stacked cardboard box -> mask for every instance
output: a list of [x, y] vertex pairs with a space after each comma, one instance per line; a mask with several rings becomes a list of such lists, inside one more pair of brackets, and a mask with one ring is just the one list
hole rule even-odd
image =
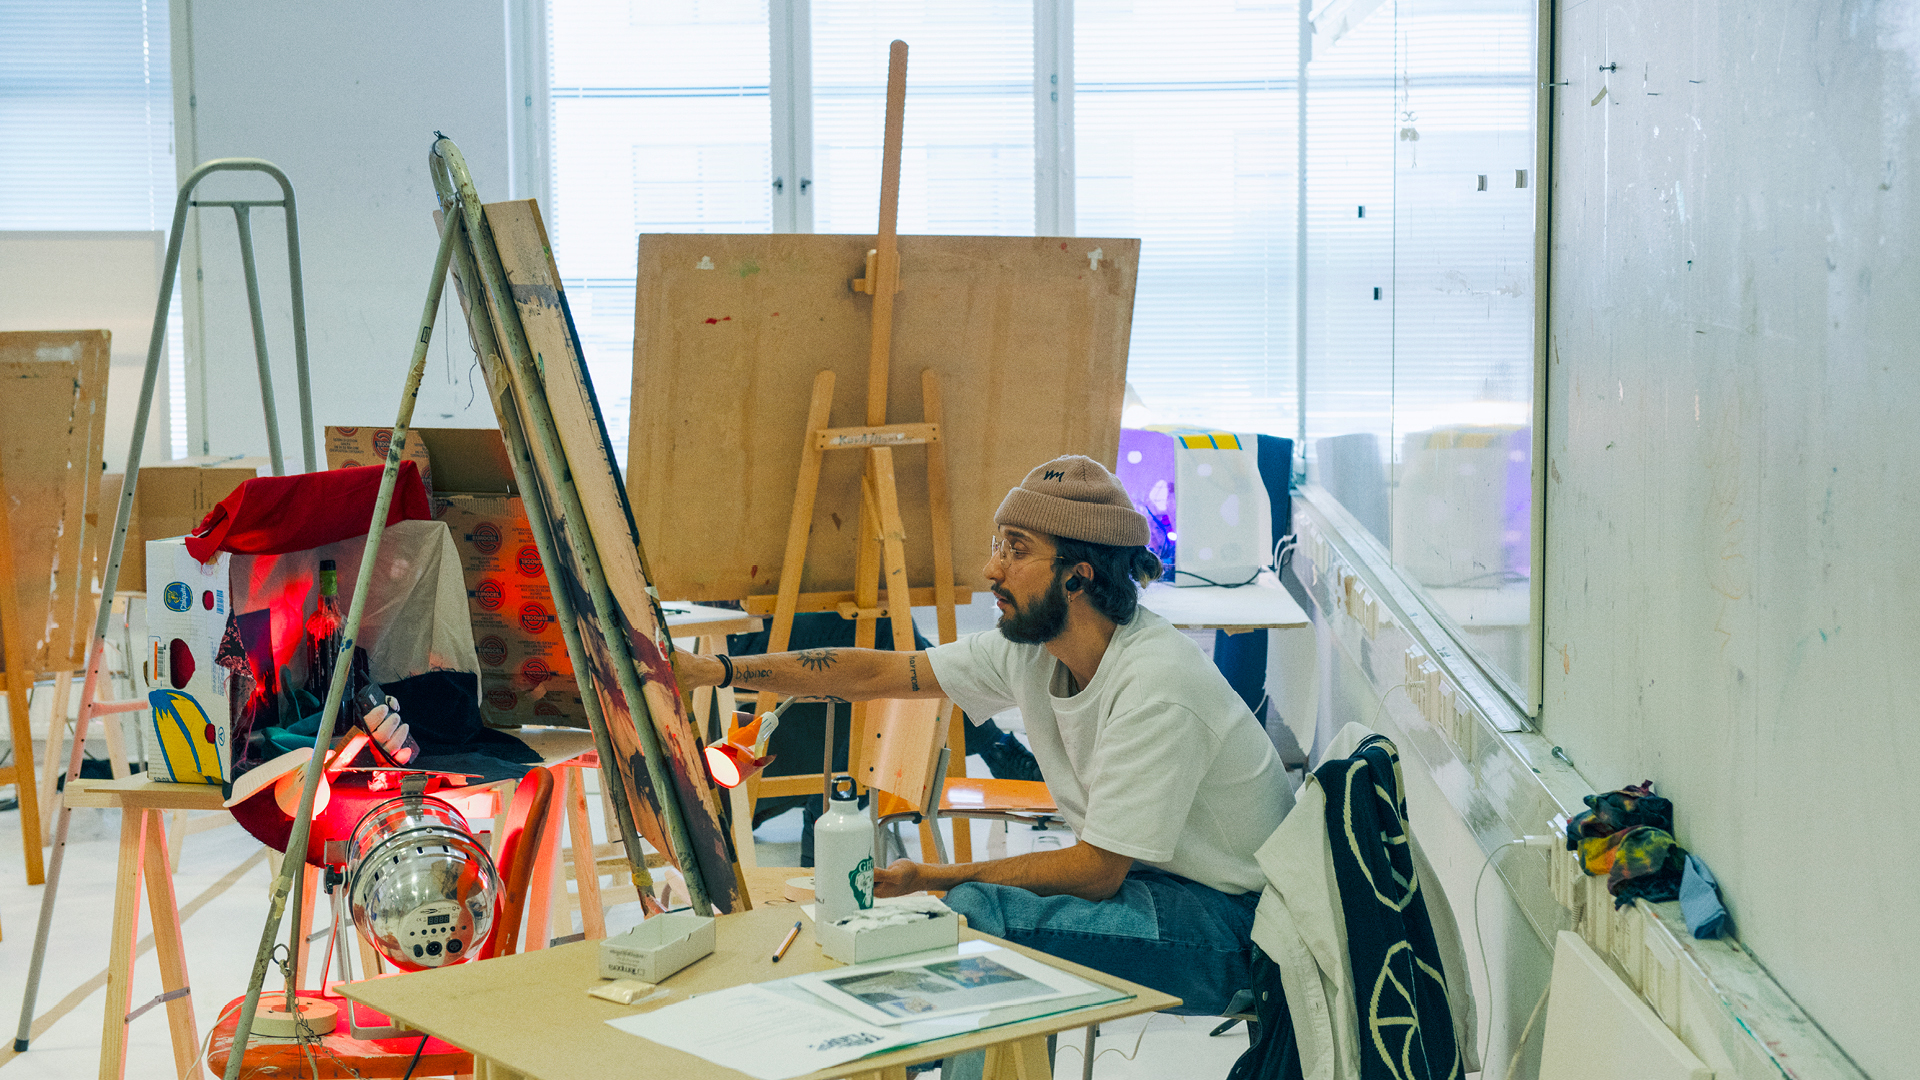
[[[479, 429], [412, 429], [406, 456], [432, 476], [435, 516], [447, 524], [461, 557], [476, 648], [481, 662], [481, 712], [490, 725], [507, 727], [529, 724], [588, 727], [580, 692], [554, 611], [552, 596], [499, 432]], [[329, 469], [384, 462], [389, 429], [327, 427], [326, 440]]]
[[[141, 592], [146, 589], [147, 569], [145, 541], [184, 536], [197, 528], [208, 513], [243, 482], [258, 475], [272, 475], [268, 457], [209, 456], [146, 464], [141, 467], [116, 591], [127, 593]], [[113, 527], [124, 475], [108, 473], [101, 487], [101, 499], [95, 520], [103, 540]], [[98, 558], [104, 559], [106, 544], [101, 544]], [[94, 569], [94, 573], [104, 572], [104, 565]]]

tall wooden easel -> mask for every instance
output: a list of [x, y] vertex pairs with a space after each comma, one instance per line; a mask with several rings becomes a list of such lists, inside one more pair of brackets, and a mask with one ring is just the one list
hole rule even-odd
[[[786, 651], [801, 598], [800, 590], [824, 454], [838, 450], [866, 450], [853, 600], [833, 600], [829, 607], [856, 622], [855, 647], [870, 648], [875, 644], [878, 618], [889, 617], [894, 651], [905, 653], [915, 649], [905, 549], [907, 530], [901, 518], [893, 447], [924, 444], [934, 563], [932, 598], [937, 611], [938, 640], [943, 643], [956, 639], [951, 512], [944, 446], [940, 439], [941, 395], [937, 372], [922, 372], [923, 421], [888, 424], [887, 401], [891, 370], [894, 297], [899, 288], [897, 225], [908, 46], [903, 40], [891, 42], [886, 99], [880, 203], [875, 247], [867, 254], [865, 276], [852, 282], [852, 289], [872, 297], [865, 427], [830, 428], [835, 376], [830, 369], [816, 375], [800, 458], [800, 469], [767, 651]], [[858, 778], [865, 743], [867, 711], [865, 703], [853, 703], [848, 768]], [[831, 785], [836, 724], [828, 711], [820, 786], [824, 797]], [[958, 715], [949, 703], [942, 712], [950, 739], [963, 738]], [[956, 850], [971, 852], [971, 840], [964, 824], [956, 822]], [[763, 692], [759, 707], [763, 712], [778, 699]], [[964, 772], [964, 755], [949, 768]], [[885, 578], [885, 607], [881, 607], [880, 584]]]

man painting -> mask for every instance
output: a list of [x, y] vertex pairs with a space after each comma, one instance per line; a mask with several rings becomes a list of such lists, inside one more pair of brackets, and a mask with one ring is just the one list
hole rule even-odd
[[[1017, 706], [1046, 783], [1078, 843], [995, 860], [944, 865], [901, 860], [875, 872], [879, 896], [944, 889], [947, 903], [983, 932], [1179, 996], [1188, 1014], [1219, 1015], [1235, 992], [1251, 985], [1250, 927], [1264, 880], [1253, 855], [1293, 805], [1281, 760], [1243, 701], [1193, 643], [1162, 618], [1138, 605], [1138, 587], [1161, 576], [1160, 561], [1147, 549], [1148, 525], [1117, 480], [1094, 459], [1069, 455], [1034, 469], [1000, 506], [985, 575], [1002, 613], [997, 628], [919, 653], [831, 648], [744, 658], [733, 666], [733, 685], [789, 695], [846, 699], [948, 697], [972, 716], [987, 717]], [[682, 687], [721, 684], [728, 669], [714, 657], [677, 657]]]

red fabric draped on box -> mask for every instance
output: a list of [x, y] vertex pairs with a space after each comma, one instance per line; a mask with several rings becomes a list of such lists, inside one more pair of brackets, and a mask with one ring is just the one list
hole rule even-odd
[[[245, 481], [207, 515], [197, 530], [186, 539], [186, 548], [195, 559], [206, 563], [219, 551], [252, 554], [280, 554], [304, 550], [365, 534], [369, 530], [384, 466], [368, 466], [279, 477], [260, 477]], [[402, 462], [385, 524], [432, 518], [430, 500], [415, 462]]]

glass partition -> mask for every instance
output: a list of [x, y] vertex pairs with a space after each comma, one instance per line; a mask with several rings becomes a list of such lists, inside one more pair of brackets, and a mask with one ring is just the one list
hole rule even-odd
[[1325, 488], [1387, 549], [1396, 568], [1529, 712], [1535, 697], [1538, 630], [1532, 602], [1535, 255], [1535, 5], [1533, 0], [1388, 0], [1337, 37], [1318, 37], [1308, 73], [1309, 129], [1309, 479]]

